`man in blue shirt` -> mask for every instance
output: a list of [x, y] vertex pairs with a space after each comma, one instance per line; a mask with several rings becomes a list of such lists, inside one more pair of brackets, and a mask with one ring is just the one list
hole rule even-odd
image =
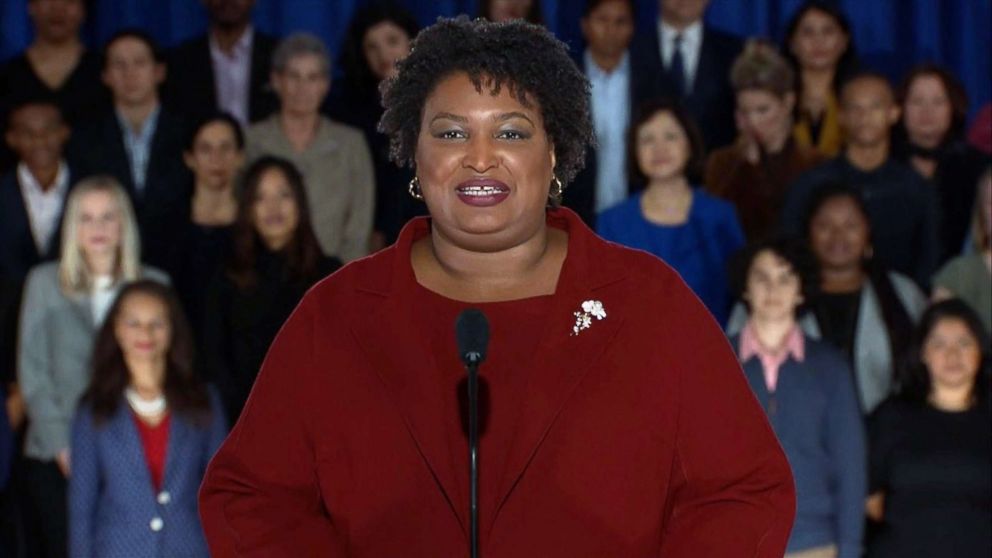
[[596, 214], [624, 200], [628, 193], [628, 182], [626, 174], [626, 135], [632, 109], [632, 79], [629, 47], [634, 33], [634, 4], [632, 0], [588, 0], [581, 22], [581, 29], [587, 45], [578, 63], [591, 82], [591, 102], [597, 145], [587, 156], [586, 167], [565, 193], [565, 205], [575, 209], [587, 224], [594, 228]]

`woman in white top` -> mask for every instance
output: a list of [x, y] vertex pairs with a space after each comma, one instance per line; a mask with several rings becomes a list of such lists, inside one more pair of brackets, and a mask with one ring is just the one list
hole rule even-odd
[[126, 193], [115, 179], [103, 175], [82, 180], [70, 193], [63, 223], [60, 260], [34, 267], [27, 276], [20, 318], [17, 371], [29, 421], [25, 441], [25, 487], [29, 509], [24, 509], [26, 536], [33, 556], [64, 556], [66, 552], [66, 478], [70, 473], [69, 432], [76, 405], [89, 380], [88, 366], [94, 338], [117, 292], [123, 283], [145, 277], [167, 282], [167, 277], [160, 271], [141, 267], [139, 239], [133, 211]]

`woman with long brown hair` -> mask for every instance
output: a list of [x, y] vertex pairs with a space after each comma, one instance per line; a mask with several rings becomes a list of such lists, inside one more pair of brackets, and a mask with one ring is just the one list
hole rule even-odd
[[338, 260], [324, 255], [313, 232], [302, 176], [293, 164], [283, 159], [267, 156], [256, 161], [246, 171], [233, 234], [232, 253], [223, 269], [213, 281], [207, 297], [203, 329], [205, 373], [219, 386], [231, 423], [237, 420], [271, 341], [309, 287], [341, 265]]
[[194, 373], [192, 338], [177, 298], [168, 287], [146, 279], [125, 285], [109, 312], [93, 349], [92, 379], [77, 412], [72, 431], [73, 470], [68, 489], [70, 538], [69, 553], [71, 557], [88, 558], [98, 556], [208, 556], [196, 505], [197, 491], [209, 460], [228, 432], [219, 400]]

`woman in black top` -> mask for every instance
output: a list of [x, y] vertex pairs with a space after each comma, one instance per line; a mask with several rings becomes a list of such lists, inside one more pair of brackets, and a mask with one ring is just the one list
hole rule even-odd
[[952, 299], [937, 303], [924, 314], [903, 370], [901, 392], [878, 408], [870, 422], [870, 496], [867, 502], [868, 517], [882, 522], [878, 533], [870, 542], [868, 555], [873, 558], [916, 556], [967, 558], [992, 556], [992, 417], [989, 404], [990, 376], [989, 340], [977, 315], [961, 300]]
[[223, 270], [217, 274], [210, 288], [204, 314], [203, 349], [208, 372], [219, 388], [231, 423], [235, 422], [244, 405], [269, 345], [306, 291], [316, 282], [340, 266], [340, 261], [322, 254], [311, 226], [302, 176], [289, 161], [267, 156], [256, 161], [246, 170], [233, 237], [233, 250]]
[[[74, 124], [92, 114], [93, 109], [109, 104], [109, 96], [101, 80], [101, 66], [99, 54], [85, 48], [79, 36], [80, 27], [84, 21], [87, 1], [81, 0], [64, 0], [56, 2], [41, 0], [27, 0], [27, 10], [32, 23], [34, 40], [23, 53], [11, 59], [0, 72], [0, 122], [6, 122], [6, 115], [11, 108], [27, 101], [40, 100], [52, 101], [58, 106], [67, 122]], [[6, 150], [6, 145], [1, 145], [0, 150]]]
[[177, 225], [171, 246], [172, 254], [169, 258], [169, 273], [192, 326], [197, 346], [202, 345], [202, 317], [207, 287], [229, 254], [232, 233], [238, 210], [235, 181], [244, 161], [245, 140], [239, 123], [228, 113], [217, 113], [201, 121], [188, 140], [182, 158], [194, 177], [193, 192], [188, 219]]
[[868, 413], [890, 394], [893, 381], [893, 365], [908, 343], [913, 325], [926, 306], [925, 296], [910, 279], [897, 273], [881, 270], [873, 260], [871, 225], [860, 194], [854, 189], [842, 184], [828, 184], [816, 191], [808, 209], [805, 229], [810, 246], [819, 264], [821, 273], [820, 293], [811, 305], [821, 337], [838, 347], [848, 358], [855, 372], [863, 410]]
[[897, 94], [902, 110], [902, 120], [894, 130], [894, 148], [896, 155], [924, 177], [933, 181], [940, 199], [941, 223], [941, 263], [960, 254], [964, 247], [978, 179], [989, 162], [990, 158], [965, 142], [965, 129], [968, 106], [965, 90], [955, 76], [940, 66], [925, 64], [913, 68], [902, 82]]
[[424, 204], [410, 197], [404, 188], [397, 188], [396, 184], [407, 184], [414, 177], [410, 169], [398, 166], [389, 160], [389, 138], [376, 129], [383, 112], [378, 89], [381, 81], [396, 74], [396, 61], [407, 56], [411, 42], [420, 30], [413, 15], [395, 4], [372, 4], [357, 12], [348, 28], [343, 53], [344, 81], [341, 87], [330, 102], [332, 117], [363, 130], [373, 158], [376, 184], [376, 203], [371, 248], [376, 250], [394, 242], [402, 226], [412, 217], [426, 213]]

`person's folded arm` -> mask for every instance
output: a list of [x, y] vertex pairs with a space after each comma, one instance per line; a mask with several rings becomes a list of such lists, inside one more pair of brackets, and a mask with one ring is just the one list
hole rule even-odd
[[344, 555], [319, 489], [313, 434], [309, 416], [316, 401], [313, 385], [313, 316], [305, 301], [291, 317], [273, 342], [241, 418], [210, 464], [200, 492], [200, 514], [212, 556], [217, 558], [234, 557], [297, 558], [315, 556], [332, 558]]
[[684, 284], [669, 290], [668, 321], [659, 335], [669, 339], [678, 352], [672, 354], [672, 362], [679, 368], [678, 419], [675, 457], [672, 469], [660, 556], [667, 558], [708, 558], [739, 557], [782, 558], [795, 516], [795, 489], [790, 467], [761, 409], [749, 388], [731, 347], [711, 317]]

